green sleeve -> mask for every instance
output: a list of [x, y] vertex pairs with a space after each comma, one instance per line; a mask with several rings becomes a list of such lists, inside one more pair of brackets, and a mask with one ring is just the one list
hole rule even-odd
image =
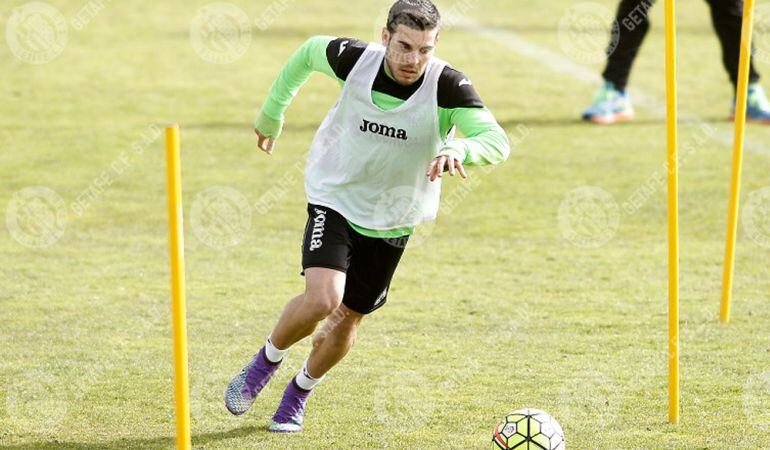
[[466, 137], [450, 140], [442, 150], [441, 154], [449, 154], [463, 161], [463, 165], [474, 166], [480, 166], [500, 163], [506, 160], [510, 153], [510, 145], [506, 133], [497, 122], [491, 112], [485, 108], [456, 108], [452, 109], [440, 109], [441, 130], [448, 130], [454, 125]]
[[255, 123], [255, 128], [267, 137], [278, 138], [281, 132], [284, 117], [284, 113], [297, 93], [315, 71], [324, 73], [329, 76], [336, 79], [336, 76], [327, 59], [326, 50], [330, 42], [336, 38], [329, 36], [316, 36], [307, 40], [291, 57], [285, 65], [270, 88], [269, 94], [263, 105]]
[[410, 235], [414, 233], [415, 227], [405, 227], [388, 230], [374, 230], [362, 227], [361, 227], [349, 221], [348, 224], [358, 233], [368, 237], [384, 239], [389, 239], [398, 238]]

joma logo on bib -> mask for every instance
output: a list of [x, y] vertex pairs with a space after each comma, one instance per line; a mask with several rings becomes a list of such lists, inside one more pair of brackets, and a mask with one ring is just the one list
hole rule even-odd
[[392, 138], [403, 140], [407, 140], [408, 138], [406, 132], [406, 130], [393, 127], [368, 121], [364, 118], [359, 130], [363, 132], [368, 132]]

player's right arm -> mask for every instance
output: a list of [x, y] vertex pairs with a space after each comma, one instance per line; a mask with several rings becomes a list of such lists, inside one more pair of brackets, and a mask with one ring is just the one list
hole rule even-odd
[[284, 113], [300, 89], [307, 81], [313, 72], [321, 72], [343, 83], [356, 61], [366, 47], [365, 43], [352, 39], [323, 36], [316, 36], [307, 40], [291, 57], [282, 69], [273, 84], [257, 118], [254, 126], [258, 139], [258, 147], [269, 154], [272, 153], [274, 142], [281, 134], [284, 118]]

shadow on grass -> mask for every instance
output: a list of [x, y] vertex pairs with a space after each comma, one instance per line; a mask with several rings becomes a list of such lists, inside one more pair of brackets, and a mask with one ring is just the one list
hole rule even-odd
[[[518, 23], [514, 25], [503, 24], [492, 27], [493, 29], [509, 31], [522, 34], [543, 34], [552, 35], [559, 29], [550, 23], [544, 24], [530, 24], [524, 25]], [[688, 25], [684, 24], [677, 27], [678, 34], [681, 28], [681, 34], [713, 36], [714, 32], [713, 28], [707, 24], [701, 25]], [[591, 27], [587, 27], [583, 26], [580, 33], [589, 34], [603, 35], [607, 33], [607, 29], [601, 26]], [[456, 27], [461, 30], [464, 25], [460, 25]]]
[[[193, 123], [181, 123], [180, 126], [186, 129], [217, 130], [242, 130], [246, 132], [253, 133], [253, 123], [249, 122], [197, 122]], [[320, 121], [316, 122], [294, 123], [287, 123], [284, 127], [284, 131], [316, 131], [320, 125]]]
[[[175, 437], [137, 438], [127, 437], [110, 441], [92, 442], [74, 442], [51, 440], [5, 446], [0, 444], [0, 449], [14, 450], [19, 449], [37, 449], [42, 450], [65, 449], [84, 449], [88, 450], [105, 449], [167, 449], [175, 447]], [[246, 437], [261, 432], [267, 433], [267, 426], [245, 426], [225, 431], [195, 434], [192, 438], [193, 447], [211, 443], [223, 440]]]
[[[499, 121], [499, 124], [504, 128], [508, 127], [512, 128], [522, 124], [527, 126], [548, 127], [581, 126], [589, 127], [595, 125], [587, 121], [583, 120], [578, 116], [571, 117], [557, 117], [553, 118], [533, 117], [510, 118], [510, 119]], [[619, 122], [610, 126], [648, 125], [653, 124], [657, 125], [661, 124], [665, 124], [665, 119], [647, 118], [642, 118], [627, 122]]]
[[244, 130], [249, 131], [253, 129], [253, 124], [246, 122], [205, 122], [201, 123], [182, 123], [180, 126], [191, 129], [225, 129]]
[[[620, 122], [609, 125], [597, 125], [583, 119], [578, 116], [573, 117], [557, 117], [553, 118], [533, 117], [512, 118], [498, 122], [503, 128], [510, 127], [512, 128], [520, 124], [542, 127], [584, 126], [586, 127], [597, 126], [626, 127], [649, 125], [665, 125], [666, 121], [665, 117], [656, 118], [650, 117], [636, 118], [630, 121]], [[725, 116], [690, 117], [686, 113], [679, 116], [679, 124], [698, 124], [703, 122], [710, 123], [729, 123], [733, 122]]]

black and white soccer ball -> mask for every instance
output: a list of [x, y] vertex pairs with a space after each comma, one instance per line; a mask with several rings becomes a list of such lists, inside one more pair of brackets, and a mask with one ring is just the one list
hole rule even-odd
[[565, 443], [564, 434], [561, 426], [554, 418], [544, 411], [533, 409], [520, 409], [507, 414], [496, 426], [492, 437], [493, 449], [544, 450], [565, 450]]

